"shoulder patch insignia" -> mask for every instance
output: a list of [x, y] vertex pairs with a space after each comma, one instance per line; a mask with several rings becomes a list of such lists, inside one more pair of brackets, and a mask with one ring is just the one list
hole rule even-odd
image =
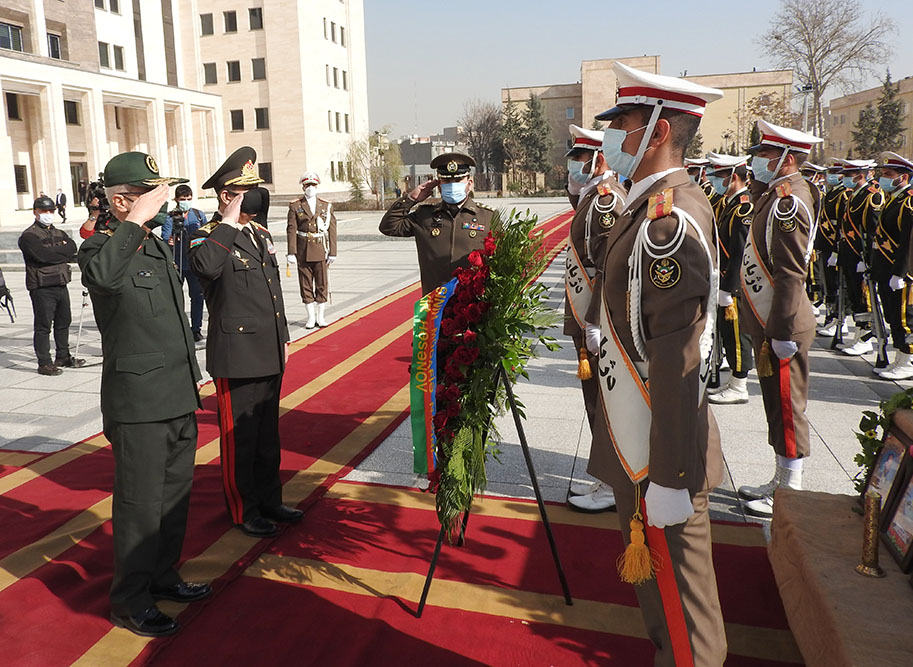
[[678, 262], [673, 257], [654, 260], [650, 266], [649, 272], [651, 281], [655, 286], [661, 289], [667, 289], [673, 287], [678, 283], [681, 277], [681, 268]]
[[879, 187], [874, 184], [870, 184], [867, 189], [871, 192], [873, 193], [877, 193], [879, 191]]
[[750, 203], [750, 195], [746, 193], [740, 196], [739, 201], [741, 204]]
[[797, 225], [796, 221], [794, 217], [790, 217], [790, 218], [778, 220], [778, 226], [781, 231], [785, 233], [791, 233], [796, 229]]
[[792, 194], [792, 189], [791, 185], [789, 181], [784, 181], [776, 187], [776, 192], [779, 198], [783, 198], [788, 196]]
[[200, 227], [198, 231], [208, 234], [210, 233], [220, 224], [219, 221], [210, 221]]
[[673, 206], [673, 189], [667, 189], [659, 193], [653, 195], [649, 198], [647, 208], [647, 218], [653, 220], [669, 216], [671, 214]]
[[611, 194], [612, 190], [610, 185], [607, 182], [603, 181], [597, 185], [597, 192], [599, 196], [606, 196]]

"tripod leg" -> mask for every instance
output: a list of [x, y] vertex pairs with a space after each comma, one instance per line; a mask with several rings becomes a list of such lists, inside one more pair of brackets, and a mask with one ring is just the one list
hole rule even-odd
[[560, 559], [542, 498], [529, 448], [522, 425], [522, 421], [517, 408], [511, 384], [505, 375], [505, 386], [508, 399], [520, 440], [521, 446], [530, 476], [540, 513], [565, 599], [567, 605], [573, 605], [566, 578]]
[[445, 535], [445, 529], [442, 525], [439, 534], [430, 564], [416, 613], [416, 618], [421, 618], [430, 588]]

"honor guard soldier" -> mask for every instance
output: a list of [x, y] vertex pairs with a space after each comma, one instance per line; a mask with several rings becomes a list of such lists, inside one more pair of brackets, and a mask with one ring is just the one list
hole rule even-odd
[[304, 328], [326, 327], [325, 310], [329, 292], [328, 269], [336, 259], [337, 249], [337, 222], [332, 210], [332, 202], [317, 198], [317, 188], [320, 183], [319, 175], [309, 170], [301, 177], [300, 182], [304, 192], [303, 196], [289, 203], [287, 232], [288, 250], [287, 260], [290, 266], [297, 266], [301, 297], [306, 306], [308, 318]]
[[720, 280], [717, 321], [717, 329], [731, 372], [729, 383], [719, 388], [708, 390], [709, 402], [716, 404], [743, 404], [748, 402], [747, 377], [753, 366], [750, 338], [741, 325], [742, 302], [740, 274], [743, 253], [753, 212], [747, 184], [747, 156], [732, 156], [709, 153], [710, 165], [707, 169], [708, 178], [716, 194], [722, 197], [724, 205], [716, 221], [720, 254]]
[[843, 353], [852, 356], [860, 356], [873, 351], [872, 339], [874, 335], [872, 329], [873, 315], [864, 291], [865, 273], [868, 269], [873, 235], [879, 223], [880, 212], [884, 202], [884, 195], [877, 183], [871, 179], [871, 171], [876, 163], [871, 160], [844, 160], [842, 172], [844, 185], [847, 192], [847, 203], [842, 225], [838, 263], [843, 273], [847, 296], [852, 310], [856, 328], [854, 343], [843, 349]]
[[800, 173], [808, 182], [818, 188], [821, 193], [825, 194], [825, 176], [827, 171], [826, 167], [809, 162], [805, 162], [802, 166]]
[[[450, 280], [455, 268], [468, 266], [468, 253], [483, 247], [484, 239], [489, 231], [493, 210], [473, 200], [471, 194], [473, 181], [470, 172], [475, 162], [470, 156], [458, 153], [444, 153], [434, 158], [429, 166], [437, 172], [437, 178], [423, 183], [398, 199], [390, 206], [380, 222], [379, 229], [383, 235], [398, 237], [414, 237], [417, 248], [423, 295], [428, 293]], [[441, 199], [426, 201], [434, 189], [440, 185]]]
[[[572, 338], [580, 362], [578, 376], [581, 380], [585, 408], [592, 433], [598, 403], [598, 385], [595, 376], [599, 348], [600, 332], [597, 326], [586, 324], [585, 318], [594, 294], [601, 294], [602, 251], [604, 242], [622, 211], [626, 192], [609, 170], [601, 151], [603, 132], [569, 125], [573, 147], [566, 153], [568, 170], [568, 191], [575, 213], [570, 226], [565, 278], [565, 315], [563, 332]], [[601, 481], [593, 483], [575, 483], [570, 486], [568, 502], [572, 509], [585, 512], [599, 512], [611, 509], [615, 504], [614, 494], [610, 486]]]
[[196, 384], [200, 377], [192, 336], [183, 305], [183, 292], [170, 247], [151, 231], [167, 219], [168, 186], [187, 179], [161, 177], [153, 157], [137, 151], [114, 156], [105, 167], [104, 176], [111, 217], [106, 226], [83, 242], [77, 254], [83, 282], [90, 294], [102, 344], [101, 410], [105, 437], [111, 442], [115, 465], [112, 512], [114, 571], [110, 593], [111, 623], [142, 636], [156, 637], [176, 632], [179, 623], [159, 610], [155, 600], [190, 602], [209, 596], [210, 585], [185, 583], [176, 570], [184, 542], [197, 441], [196, 410], [201, 407]]
[[880, 217], [880, 222], [874, 237], [871, 272], [876, 283], [896, 354], [894, 361], [888, 368], [874, 370], [884, 379], [895, 381], [913, 378], [913, 359], [910, 342], [913, 325], [913, 308], [910, 304], [911, 267], [910, 263], [911, 235], [913, 231], [913, 186], [910, 181], [913, 174], [913, 162], [893, 152], [883, 152], [878, 166], [879, 184], [887, 199]]
[[[842, 180], [843, 161], [835, 158], [832, 165], [827, 168], [825, 176], [825, 192], [822, 202], [822, 211], [819, 221], [818, 233], [815, 238], [815, 251], [821, 261], [825, 294], [826, 314], [824, 324], [817, 330], [818, 336], [833, 337], [836, 332], [838, 314], [838, 292], [840, 288], [840, 275], [838, 265], [838, 258], [842, 221], [845, 214], [848, 196]], [[841, 320], [842, 333], [847, 333], [846, 323]]]
[[[813, 245], [813, 250], [809, 265], [808, 275], [806, 281], [806, 290], [809, 298], [813, 304], [813, 311], [816, 317], [819, 315], [819, 307], [824, 303], [826, 290], [823, 278], [822, 263], [817, 254], [817, 245]], [[805, 180], [818, 189], [822, 196], [825, 194], [825, 177], [826, 167], [809, 162], [805, 162], [800, 169], [800, 173]], [[819, 222], [818, 232], [820, 235], [820, 220]]]
[[[627, 547], [620, 566], [621, 578], [634, 584], [648, 635], [656, 647], [655, 665], [721, 665], [728, 654], [712, 560], [708, 506], [709, 492], [721, 481], [722, 467], [719, 433], [705, 398], [717, 306], [718, 286], [713, 216], [706, 196], [682, 168], [684, 150], [697, 131], [706, 104], [721, 97], [722, 92], [681, 79], [642, 72], [614, 62], [619, 89], [616, 106], [596, 117], [611, 122], [604, 135], [603, 152], [608, 166], [621, 178], [633, 180], [623, 213], [606, 236], [603, 290], [592, 302], [587, 321], [600, 324], [602, 334], [598, 369], [600, 398], [588, 471], [613, 487]], [[662, 563], [651, 568], [649, 550], [663, 554]]]
[[283, 505], [280, 476], [279, 397], [289, 338], [275, 246], [267, 228], [253, 220], [265, 212], [260, 178], [255, 169], [256, 152], [250, 147], [242, 147], [231, 154], [202, 187], [216, 190], [219, 210], [191, 239], [191, 267], [201, 279], [209, 313], [209, 328], [206, 342], [207, 368], [215, 381], [218, 400], [222, 470], [225, 497], [232, 522], [251, 537], [268, 537], [278, 532], [273, 521], [292, 522], [301, 518], [302, 512]]
[[743, 257], [741, 276], [743, 294], [748, 308], [744, 309], [742, 321], [752, 340], [768, 426], [768, 441], [776, 453], [776, 471], [771, 481], [761, 486], [741, 486], [738, 493], [750, 500], [745, 505], [747, 512], [760, 516], [772, 516], [774, 491], [779, 487], [801, 489], [802, 460], [810, 454], [808, 419], [806, 415], [809, 370], [808, 353], [815, 336], [815, 318], [804, 288], [820, 207], [821, 193], [800, 176], [799, 167], [820, 139], [812, 135], [758, 120], [761, 142], [751, 148], [753, 178], [768, 187], [755, 202], [755, 210]]

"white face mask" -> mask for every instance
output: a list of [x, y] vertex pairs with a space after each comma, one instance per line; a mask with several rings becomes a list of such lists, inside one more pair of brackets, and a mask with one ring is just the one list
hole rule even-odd
[[313, 185], [309, 185], [304, 188], [304, 193], [306, 198], [312, 198], [316, 197], [317, 188]]
[[38, 222], [44, 226], [48, 227], [53, 224], [53, 213], [40, 213], [38, 216]]

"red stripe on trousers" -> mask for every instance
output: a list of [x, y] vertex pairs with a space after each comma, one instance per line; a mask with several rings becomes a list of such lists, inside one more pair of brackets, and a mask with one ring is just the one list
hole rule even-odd
[[216, 383], [221, 434], [220, 443], [223, 485], [233, 521], [238, 524], [243, 523], [243, 503], [237, 488], [235, 477], [235, 460], [234, 452], [235, 448], [233, 422], [229, 381], [227, 378], [216, 378]]
[[789, 458], [797, 458], [797, 449], [793, 417], [791, 398], [791, 391], [790, 372], [789, 367], [790, 363], [790, 359], [781, 359], [779, 362], [779, 379], [780, 389], [781, 411], [783, 424], [786, 455]]
[[671, 643], [675, 667], [693, 667], [694, 663], [690, 641], [670, 553], [664, 530], [650, 525], [648, 519], [645, 500], [641, 498], [641, 510], [644, 520], [647, 545], [654, 549], [659, 558], [660, 565], [656, 570], [656, 577]]

